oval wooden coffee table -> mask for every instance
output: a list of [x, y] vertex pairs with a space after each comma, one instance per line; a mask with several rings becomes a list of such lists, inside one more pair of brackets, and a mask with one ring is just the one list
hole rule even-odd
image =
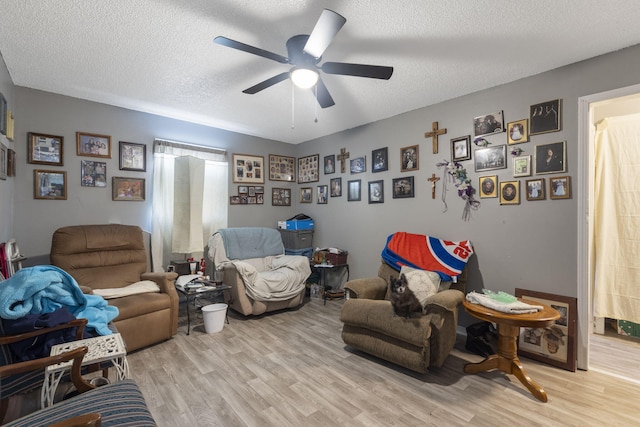
[[489, 356], [481, 362], [465, 364], [464, 373], [475, 373], [498, 369], [503, 372], [515, 375], [526, 388], [538, 399], [543, 402], [547, 402], [548, 398], [546, 393], [542, 387], [531, 379], [525, 371], [517, 355], [517, 343], [520, 327], [537, 328], [551, 327], [560, 316], [560, 313], [551, 307], [535, 301], [519, 300], [529, 304], [543, 306], [542, 310], [534, 313], [522, 314], [510, 314], [497, 311], [478, 304], [471, 303], [465, 299], [463, 305], [466, 311], [474, 317], [497, 324], [498, 336], [498, 353]]

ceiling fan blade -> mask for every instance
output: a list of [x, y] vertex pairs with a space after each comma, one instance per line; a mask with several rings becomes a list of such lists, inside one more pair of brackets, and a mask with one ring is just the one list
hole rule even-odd
[[289, 62], [288, 58], [281, 55], [239, 42], [222, 36], [218, 36], [214, 38], [214, 43], [249, 53], [269, 59], [285, 64]]
[[254, 94], [272, 86], [276, 84], [289, 78], [289, 72], [284, 72], [261, 82], [247, 89], [243, 90], [243, 93], [250, 94]]
[[314, 92], [316, 95], [317, 100], [319, 104], [322, 108], [327, 108], [336, 105], [328, 90], [321, 79], [318, 79]]
[[393, 73], [393, 67], [347, 63], [331, 62], [327, 62], [322, 65], [321, 69], [325, 72], [329, 74], [349, 75], [354, 76], [389, 80]]
[[335, 36], [345, 23], [346, 19], [332, 10], [324, 9], [308, 39], [304, 47], [304, 52], [316, 58], [320, 58], [326, 49], [333, 40]]

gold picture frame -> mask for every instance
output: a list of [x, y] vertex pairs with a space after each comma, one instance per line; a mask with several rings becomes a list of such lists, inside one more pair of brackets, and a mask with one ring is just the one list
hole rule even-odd
[[509, 122], [507, 125], [507, 136], [509, 145], [524, 143], [529, 141], [529, 123], [528, 119], [522, 119], [515, 121]]
[[571, 199], [571, 180], [570, 176], [560, 176], [556, 177], [549, 177], [549, 195], [550, 199]]
[[63, 166], [63, 159], [64, 137], [60, 136], [29, 132], [27, 137], [28, 149], [28, 154], [27, 161], [31, 164], [38, 164], [56, 166]]
[[46, 170], [34, 170], [34, 199], [61, 200], [67, 200], [67, 175], [66, 171]]
[[145, 201], [145, 178], [117, 177], [112, 177], [112, 201]]
[[76, 132], [77, 154], [79, 156], [83, 156], [105, 158], [111, 158], [111, 136], [91, 133]]
[[287, 156], [269, 154], [269, 180], [274, 181], [279, 181], [294, 182], [296, 175], [296, 158]]
[[529, 201], [546, 200], [545, 187], [545, 182], [544, 178], [537, 178], [535, 179], [526, 180], [526, 200]]
[[480, 198], [498, 198], [498, 179], [497, 175], [492, 175], [490, 176], [483, 176], [479, 177], [479, 187]]
[[514, 181], [508, 181], [500, 182], [500, 193], [499, 191], [500, 203], [502, 205], [516, 205], [520, 204], [520, 182], [516, 180]]

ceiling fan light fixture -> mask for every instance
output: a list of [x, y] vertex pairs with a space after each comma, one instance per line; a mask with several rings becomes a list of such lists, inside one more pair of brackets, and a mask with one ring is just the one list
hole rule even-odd
[[306, 68], [300, 67], [296, 67], [290, 71], [290, 77], [293, 83], [298, 87], [303, 89], [307, 89], [313, 87], [317, 82], [319, 77], [317, 72], [313, 70]]

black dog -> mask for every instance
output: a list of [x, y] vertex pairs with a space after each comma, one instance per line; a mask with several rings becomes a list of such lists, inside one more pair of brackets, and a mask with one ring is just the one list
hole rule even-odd
[[401, 274], [397, 280], [390, 276], [391, 291], [390, 300], [393, 308], [396, 315], [406, 317], [404, 318], [409, 318], [418, 313], [422, 313], [423, 308], [418, 299], [408, 286], [408, 282], [404, 274]]

